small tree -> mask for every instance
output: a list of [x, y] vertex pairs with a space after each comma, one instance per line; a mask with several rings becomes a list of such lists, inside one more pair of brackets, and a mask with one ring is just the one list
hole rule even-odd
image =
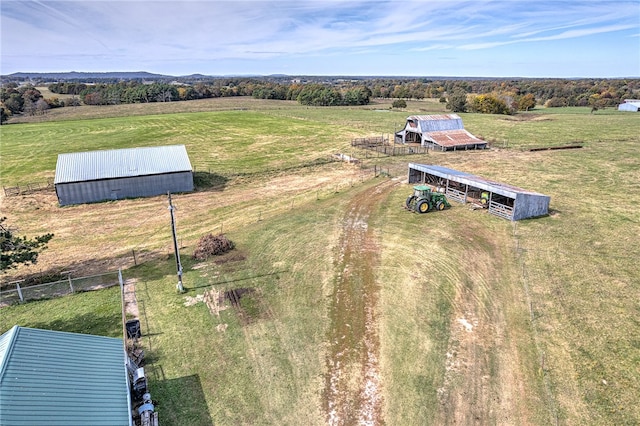
[[0, 257], [0, 270], [4, 272], [10, 269], [15, 268], [21, 264], [33, 264], [37, 263], [38, 256], [41, 251], [47, 248], [47, 244], [55, 235], [50, 233], [29, 239], [26, 237], [18, 237], [14, 235], [12, 231], [5, 226], [6, 216], [0, 219], [0, 246], [1, 250]]
[[407, 104], [405, 100], [403, 99], [395, 99], [392, 104], [392, 108], [406, 108], [407, 106]]
[[6, 122], [8, 120], [9, 116], [10, 113], [8, 111], [4, 106], [0, 106], [0, 124], [2, 124]]

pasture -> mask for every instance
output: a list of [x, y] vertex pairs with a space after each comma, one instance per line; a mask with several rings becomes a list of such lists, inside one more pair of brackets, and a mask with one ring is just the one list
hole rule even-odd
[[[174, 195], [186, 293], [177, 294], [166, 196], [59, 208], [52, 191], [1, 199], [3, 215], [25, 236], [53, 232], [55, 236], [37, 265], [4, 274], [5, 282], [30, 273], [69, 270], [96, 272], [122, 267], [125, 278], [135, 279], [153, 398], [157, 400], [162, 424], [327, 424], [327, 377], [334, 296], [342, 275], [340, 246], [354, 203], [377, 194], [364, 226], [371, 234], [361, 256], [371, 256], [377, 298], [371, 326], [377, 331], [381, 418], [387, 424], [637, 424], [640, 420], [637, 396], [640, 392], [640, 267], [637, 260], [640, 256], [640, 115], [607, 110], [591, 114], [589, 109], [540, 109], [514, 116], [460, 114], [467, 130], [493, 143], [486, 151], [433, 152], [416, 156], [367, 158], [360, 166], [324, 161], [339, 151], [362, 158], [364, 153], [350, 146], [351, 138], [394, 133], [410, 114], [443, 113], [441, 103], [411, 101], [405, 111], [389, 110], [390, 100], [359, 108], [308, 108], [289, 102], [223, 98], [204, 101], [146, 105], [64, 108], [27, 122], [0, 127], [1, 175], [4, 186], [54, 177], [57, 153], [183, 143], [204, 184], [194, 193]], [[552, 196], [550, 216], [513, 223], [457, 203], [444, 212], [416, 215], [401, 208], [411, 188], [406, 183], [407, 162], [439, 164]], [[121, 329], [117, 288], [1, 308], [0, 333], [14, 325], [113, 335]], [[195, 263], [190, 257], [199, 236], [223, 231], [237, 246], [225, 256]], [[239, 303], [215, 314], [195, 298], [212, 289], [221, 292], [244, 289]], [[529, 148], [577, 143], [583, 144], [583, 149], [529, 152]], [[374, 177], [372, 167], [387, 169], [389, 176]], [[362, 368], [356, 363], [348, 374], [358, 377]], [[138, 253], [138, 266], [133, 266], [132, 251]]]

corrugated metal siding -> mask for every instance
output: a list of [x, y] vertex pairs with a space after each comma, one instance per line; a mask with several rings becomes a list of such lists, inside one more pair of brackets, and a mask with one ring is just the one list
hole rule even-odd
[[409, 183], [419, 183], [420, 173], [424, 173], [442, 178], [447, 180], [456, 182], [503, 196], [514, 200], [514, 204], [512, 220], [518, 220], [546, 215], [548, 212], [550, 201], [550, 197], [539, 193], [530, 191], [510, 185], [486, 179], [478, 176], [437, 165], [427, 165], [423, 164], [409, 163], [408, 168], [408, 179]]
[[513, 214], [513, 220], [518, 220], [546, 215], [549, 213], [550, 197], [540, 194], [532, 194], [518, 193], [516, 199]]
[[172, 146], [149, 147], [59, 154], [57, 159], [56, 172], [54, 183], [63, 183], [151, 175], [176, 172], [193, 171], [184, 145], [174, 145]]
[[175, 173], [112, 179], [97, 180], [84, 182], [63, 183], [55, 185], [59, 203], [62, 206], [67, 205], [88, 203], [129, 198], [146, 197], [160, 195], [169, 192], [175, 193], [193, 191], [194, 187], [192, 171]]
[[455, 130], [463, 130], [463, 125], [462, 120], [457, 114], [450, 114], [446, 115], [440, 115], [418, 116], [414, 117], [418, 120], [418, 124], [420, 131], [424, 133], [429, 132]]
[[638, 112], [640, 109], [640, 101], [631, 101], [633, 102], [626, 101], [626, 102], [619, 105], [618, 110], [621, 111], [627, 111]]
[[121, 339], [98, 336], [16, 327], [7, 333], [14, 333], [9, 350], [8, 357], [0, 373], [0, 425], [55, 426], [96, 425], [129, 426], [130, 418], [123, 343]]

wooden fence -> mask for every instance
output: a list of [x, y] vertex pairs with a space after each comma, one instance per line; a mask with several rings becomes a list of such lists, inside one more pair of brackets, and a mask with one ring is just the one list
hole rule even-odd
[[351, 142], [351, 146], [358, 148], [376, 152], [378, 156], [382, 155], [389, 156], [399, 156], [419, 154], [428, 154], [429, 148], [424, 146], [418, 145], [390, 144], [388, 139], [383, 136], [381, 137], [355, 138]]

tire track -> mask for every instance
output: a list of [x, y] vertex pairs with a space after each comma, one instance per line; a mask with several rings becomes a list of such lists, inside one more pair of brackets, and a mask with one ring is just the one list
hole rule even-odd
[[352, 199], [344, 218], [335, 265], [334, 291], [330, 311], [330, 328], [328, 334], [329, 347], [323, 399], [327, 422], [330, 426], [345, 425], [384, 425], [382, 417], [382, 399], [380, 390], [379, 353], [379, 341], [377, 319], [377, 303], [379, 295], [379, 287], [375, 279], [375, 268], [378, 263], [378, 247], [373, 230], [368, 225], [369, 216], [374, 209], [387, 195], [389, 191], [397, 182], [385, 181], [370, 190], [363, 191]]

